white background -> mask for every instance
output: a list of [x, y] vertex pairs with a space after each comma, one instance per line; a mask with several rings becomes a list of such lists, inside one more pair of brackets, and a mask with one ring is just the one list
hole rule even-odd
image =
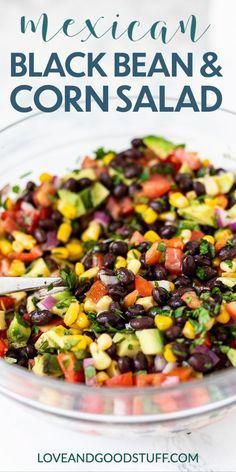
[[[70, 17], [82, 22], [85, 18], [104, 15], [108, 24], [119, 12], [123, 26], [131, 19], [139, 19], [149, 25], [157, 19], [166, 19], [173, 30], [180, 18], [186, 19], [192, 12], [200, 16], [203, 27], [211, 23], [210, 31], [199, 44], [191, 45], [183, 37], [164, 48], [165, 52], [173, 50], [184, 54], [187, 50], [195, 52], [197, 64], [200, 60], [202, 51], [215, 50], [219, 56], [219, 62], [223, 68], [224, 78], [210, 81], [222, 89], [224, 99], [223, 104], [226, 108], [236, 109], [234, 49], [235, 45], [234, 26], [236, 9], [234, 0], [144, 0], [121, 0], [117, 1], [73, 0], [0, 0], [0, 129], [23, 116], [10, 108], [9, 99], [10, 91], [17, 84], [27, 82], [27, 78], [20, 79], [10, 79], [10, 51], [33, 51], [37, 53], [38, 67], [45, 65], [45, 59], [52, 50], [59, 51], [62, 57], [76, 49], [99, 51], [147, 51], [150, 55], [157, 50], [163, 50], [161, 45], [145, 40], [140, 44], [130, 45], [123, 39], [115, 44], [105, 38], [97, 42], [91, 42], [82, 46], [78, 39], [66, 40], [59, 36], [53, 43], [42, 44], [38, 36], [30, 37], [19, 35], [19, 17], [24, 14], [30, 17], [37, 17], [44, 11], [49, 14], [51, 28], [60, 27], [63, 19]], [[174, 438], [159, 438], [134, 440], [117, 440], [93, 436], [89, 437], [63, 428], [44, 417], [40, 417], [1, 396], [0, 401], [1, 424], [0, 443], [0, 470], [4, 472], [63, 470], [67, 471], [84, 470], [92, 470], [90, 466], [76, 466], [72, 465], [52, 466], [37, 464], [37, 451], [110, 452], [159, 451], [194, 451], [199, 453], [201, 463], [197, 466], [187, 467], [183, 465], [178, 467], [170, 464], [145, 467], [136, 465], [135, 470], [184, 471], [192, 470], [204, 472], [223, 472], [235, 470], [236, 460], [235, 444], [236, 430], [236, 415], [234, 414], [220, 422], [190, 435], [182, 434]], [[168, 87], [168, 95], [175, 95], [180, 88], [183, 78], [177, 80], [168, 79], [164, 82]], [[119, 470], [121, 466], [97, 465], [93, 470]], [[199, 78], [189, 80], [194, 89], [198, 90]], [[38, 87], [43, 79], [34, 79], [29, 82]], [[118, 79], [109, 84], [112, 88], [123, 82]], [[60, 79], [54, 78], [47, 81], [62, 85]], [[133, 81], [133, 86], [139, 88], [141, 81]], [[97, 77], [92, 80], [98, 85], [102, 81]], [[149, 79], [143, 82], [153, 85], [155, 81]], [[122, 470], [134, 470], [132, 466], [127, 467]], [[69, 77], [68, 82], [73, 83]]]

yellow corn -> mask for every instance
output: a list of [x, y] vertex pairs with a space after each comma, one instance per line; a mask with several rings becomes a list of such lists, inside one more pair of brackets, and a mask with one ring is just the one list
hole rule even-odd
[[87, 347], [88, 346], [87, 341], [85, 337], [85, 336], [80, 335], [76, 335], [76, 339], [78, 339], [78, 343], [73, 347], [70, 349], [74, 352], [78, 351], [79, 350], [85, 350]]
[[84, 266], [81, 262], [77, 262], [75, 266], [75, 272], [77, 276], [79, 276], [83, 274], [85, 270], [84, 267]]
[[148, 208], [142, 215], [142, 217], [146, 224], [152, 224], [157, 220], [158, 216], [158, 215], [152, 208]]
[[204, 159], [203, 161], [202, 159], [202, 165], [205, 167], [209, 167], [207, 166], [211, 165], [211, 161], [208, 159]]
[[195, 200], [197, 197], [197, 195], [195, 191], [190, 191], [186, 193], [186, 196], [188, 200]]
[[93, 341], [93, 340], [90, 336], [84, 335], [83, 336], [86, 342], [87, 346], [89, 346]]
[[96, 369], [99, 370], [104, 370], [108, 368], [111, 364], [111, 359], [105, 351], [99, 350], [98, 345], [94, 342], [89, 345], [90, 352], [94, 360], [94, 364]]
[[136, 303], [141, 305], [143, 306], [145, 310], [147, 310], [152, 307], [154, 306], [154, 300], [152, 296], [147, 296], [149, 297], [145, 297], [139, 298], [137, 299]]
[[207, 235], [202, 238], [207, 241], [213, 245], [215, 244], [215, 238], [211, 235]]
[[114, 153], [110, 153], [106, 154], [103, 158], [103, 164], [106, 166], [108, 166], [110, 163], [114, 158]]
[[220, 258], [217, 257], [213, 259], [213, 266], [218, 267], [219, 266], [221, 262]]
[[21, 276], [26, 273], [26, 269], [25, 265], [22, 261], [15, 259], [11, 262], [11, 264], [8, 271], [8, 275], [10, 276], [14, 276], [16, 277]]
[[174, 212], [172, 212], [168, 211], [170, 212], [165, 212], [161, 213], [159, 217], [161, 219], [159, 220], [166, 221], [175, 221], [176, 217], [176, 213]]
[[5, 206], [6, 210], [11, 210], [13, 208], [14, 204], [13, 200], [12, 199], [8, 197], [5, 202]]
[[111, 347], [112, 343], [112, 339], [110, 335], [106, 333], [104, 333], [100, 335], [97, 341], [98, 347], [100, 350], [105, 351]]
[[31, 250], [36, 244], [36, 239], [32, 236], [24, 233], [20, 231], [13, 231], [13, 233], [12, 233], [15, 240], [17, 242], [24, 248], [22, 249]]
[[74, 324], [77, 319], [80, 312], [80, 304], [77, 302], [72, 302], [67, 310], [65, 315], [64, 318], [64, 323], [68, 326], [70, 326]]
[[46, 182], [51, 182], [53, 178], [53, 176], [48, 173], [42, 173], [39, 178], [41, 180], [39, 181], [43, 183]]
[[72, 239], [66, 246], [66, 247], [69, 253], [69, 259], [73, 261], [76, 261], [80, 259], [83, 254], [83, 248], [81, 244], [78, 239]]
[[76, 218], [78, 213], [78, 212], [77, 208], [73, 205], [66, 202], [62, 200], [59, 200], [58, 203], [58, 209], [63, 216], [71, 220]]
[[160, 236], [154, 231], [152, 230], [147, 231], [144, 235], [144, 239], [149, 242], [152, 243], [157, 242], [161, 240]]
[[90, 324], [90, 322], [86, 314], [84, 313], [79, 313], [78, 317], [76, 322], [79, 328], [81, 329], [85, 329], [89, 328]]
[[72, 228], [70, 224], [68, 223], [62, 223], [59, 227], [57, 233], [57, 239], [62, 242], [66, 243], [69, 239], [72, 232]]
[[136, 249], [131, 249], [133, 250], [129, 250], [127, 254], [127, 261], [135, 260], [139, 260], [141, 256], [141, 252]]
[[97, 383], [100, 384], [104, 383], [105, 381], [109, 379], [109, 377], [107, 373], [103, 371], [101, 371], [97, 373], [96, 376]]
[[12, 246], [13, 251], [18, 253], [23, 251], [24, 248], [22, 244], [18, 241], [13, 241]]
[[220, 230], [215, 233], [215, 239], [217, 242], [221, 240], [222, 239], [226, 239], [228, 238], [229, 240], [232, 235], [232, 231], [230, 229], [226, 229], [224, 230]]
[[220, 314], [216, 317], [216, 321], [222, 324], [224, 324], [228, 323], [230, 319], [230, 315], [229, 314], [225, 308], [224, 305], [221, 309], [221, 310]]
[[192, 233], [189, 229], [186, 229], [182, 230], [180, 235], [183, 240], [184, 245], [185, 244], [191, 239], [191, 235]]
[[141, 262], [139, 260], [135, 259], [131, 260], [130, 260], [127, 265], [127, 269], [131, 271], [134, 275], [137, 275], [139, 271], [141, 266]]
[[171, 206], [173, 206], [177, 208], [184, 208], [188, 206], [189, 206], [189, 202], [187, 198], [180, 192], [174, 192], [170, 195], [169, 200], [169, 202]]
[[113, 360], [112, 360], [110, 365], [107, 370], [107, 372], [109, 376], [110, 377], [114, 377], [115, 375], [119, 375], [120, 373], [120, 372], [117, 361]]
[[3, 255], [7, 255], [8, 254], [12, 251], [12, 245], [10, 241], [9, 243], [9, 241], [5, 239], [6, 240], [1, 240], [0, 243], [0, 250]]
[[149, 207], [145, 204], [137, 204], [135, 207], [135, 212], [138, 213], [143, 214], [148, 208]]
[[169, 329], [173, 324], [173, 321], [171, 317], [167, 316], [160, 315], [156, 315], [155, 318], [155, 323], [157, 328], [161, 331], [165, 331]]
[[192, 325], [190, 321], [187, 321], [185, 324], [182, 332], [185, 337], [189, 339], [194, 339], [195, 337], [195, 330], [193, 325]]
[[82, 235], [81, 239], [85, 242], [91, 240], [97, 241], [98, 240], [101, 233], [101, 228], [98, 222], [92, 221], [89, 225], [87, 229], [82, 233]]
[[63, 260], [68, 259], [69, 253], [67, 248], [63, 247], [56, 247], [51, 250], [51, 254], [57, 258]]
[[87, 298], [84, 303], [84, 311], [87, 313], [91, 312], [96, 313], [97, 309], [96, 308], [96, 304], [91, 300]]
[[169, 344], [167, 344], [164, 348], [164, 350], [163, 355], [166, 361], [169, 362], [176, 362], [177, 360], [177, 359], [174, 353], [173, 352], [171, 343]]
[[97, 301], [96, 308], [97, 313], [103, 312], [108, 310], [110, 305], [112, 302], [113, 301], [112, 298], [107, 295], [106, 295], [102, 297], [101, 298], [98, 302]]
[[127, 265], [127, 262], [125, 258], [121, 256], [117, 256], [115, 264], [115, 269], [118, 269], [123, 267], [124, 269]]
[[89, 269], [80, 275], [79, 279], [87, 278], [90, 279], [96, 277], [99, 271], [99, 267], [93, 267]]
[[8, 327], [7, 326], [5, 318], [5, 311], [1, 310], [0, 311], [0, 330], [4, 330]]

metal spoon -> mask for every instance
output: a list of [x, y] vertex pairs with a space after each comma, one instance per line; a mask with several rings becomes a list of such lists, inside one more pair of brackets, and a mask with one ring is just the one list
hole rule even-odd
[[43, 288], [60, 283], [63, 280], [59, 277], [21, 277], [0, 277], [0, 295], [2, 295], [22, 291], [30, 291], [35, 289], [39, 289]]

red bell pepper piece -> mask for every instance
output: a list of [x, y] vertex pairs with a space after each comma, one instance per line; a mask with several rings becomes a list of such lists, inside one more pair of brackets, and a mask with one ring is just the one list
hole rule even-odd
[[74, 353], [70, 352], [66, 352], [68, 353], [59, 353], [57, 356], [58, 362], [67, 382], [72, 383], [80, 383], [84, 382], [84, 373], [82, 368], [79, 364]]
[[133, 385], [133, 376], [132, 372], [126, 372], [126, 373], [115, 376], [107, 380], [106, 379], [105, 385], [108, 387], [132, 387]]
[[153, 284], [142, 277], [138, 275], [136, 275], [135, 280], [135, 290], [137, 290], [140, 296], [143, 297], [151, 296], [153, 288], [154, 288]]

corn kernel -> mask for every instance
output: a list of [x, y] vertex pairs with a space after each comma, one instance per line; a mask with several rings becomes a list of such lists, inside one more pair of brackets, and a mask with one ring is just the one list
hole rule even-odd
[[107, 373], [103, 371], [101, 371], [97, 373], [96, 376], [97, 383], [100, 384], [104, 383], [105, 381], [109, 379], [109, 377]]
[[127, 265], [127, 269], [131, 271], [134, 275], [137, 275], [141, 267], [141, 262], [138, 260], [133, 260], [129, 261]]
[[87, 313], [91, 312], [96, 313], [97, 309], [96, 308], [96, 304], [89, 299], [87, 298], [84, 303], [84, 311]]
[[92, 356], [94, 360], [94, 365], [97, 370], [104, 370], [108, 368], [111, 364], [111, 359], [105, 351], [99, 350], [98, 345], [94, 342], [90, 344], [89, 349]]
[[208, 159], [204, 159], [203, 161], [202, 159], [202, 165], [205, 167], [209, 167], [207, 166], [211, 165], [211, 161]]
[[110, 365], [107, 370], [107, 372], [109, 376], [109, 377], [113, 377], [120, 374], [120, 372], [117, 361], [113, 360], [112, 361]]
[[168, 211], [170, 212], [165, 212], [161, 213], [159, 217], [161, 219], [159, 220], [166, 221], [175, 221], [176, 219], [176, 213], [174, 212], [172, 212]]
[[9, 254], [12, 250], [12, 246], [11, 242], [10, 242], [7, 240], [1, 240], [0, 243], [0, 250], [3, 255], [5, 255]]
[[192, 233], [189, 229], [186, 229], [182, 230], [180, 235], [183, 240], [184, 245], [185, 244], [189, 241], [190, 241]]
[[129, 250], [127, 254], [127, 261], [135, 260], [139, 260], [141, 256], [141, 252], [136, 249], [131, 249], [133, 250]]
[[121, 256], [117, 256], [115, 264], [115, 269], [118, 269], [123, 267], [124, 269], [127, 265], [127, 262], [125, 258]]
[[148, 208], [142, 215], [142, 217], [146, 224], [152, 224], [157, 220], [158, 216], [158, 215], [152, 208]]
[[147, 231], [144, 235], [144, 239], [149, 242], [152, 243], [157, 242], [161, 240], [160, 236], [154, 231], [152, 230]]
[[14, 203], [11, 198], [8, 197], [5, 202], [5, 206], [6, 210], [10, 210], [13, 209], [14, 205]]
[[221, 239], [225, 240], [223, 239], [230, 239], [230, 238], [232, 235], [232, 231], [228, 229], [224, 229], [226, 230], [220, 230], [215, 233], [215, 239], [217, 242], [221, 240]]
[[171, 317], [167, 316], [160, 315], [156, 315], [155, 318], [155, 323], [157, 328], [161, 331], [165, 331], [170, 328], [173, 324], [173, 321]]
[[90, 345], [93, 341], [93, 340], [90, 336], [86, 335], [83, 335], [83, 336], [86, 341], [87, 346], [91, 346]]
[[0, 311], [0, 330], [4, 330], [8, 327], [7, 326], [5, 318], [5, 311], [1, 310]]
[[186, 196], [188, 200], [195, 200], [197, 197], [197, 195], [195, 191], [190, 191], [186, 193]]
[[96, 277], [99, 271], [99, 267], [93, 267], [89, 269], [80, 275], [79, 279], [87, 278], [90, 279]]
[[77, 319], [80, 312], [80, 304], [77, 302], [72, 302], [67, 310], [65, 315], [64, 318], [64, 323], [68, 326], [70, 326], [74, 324]]
[[23, 249], [30, 250], [36, 245], [36, 239], [32, 236], [24, 233], [20, 231], [13, 231], [13, 233], [12, 233], [15, 240], [15, 242], [19, 243], [23, 248]]
[[166, 361], [169, 362], [176, 362], [177, 360], [177, 359], [173, 352], [171, 343], [169, 344], [167, 344], [164, 348], [164, 350], [163, 355]]
[[75, 272], [77, 276], [79, 276], [83, 274], [85, 270], [84, 267], [84, 266], [81, 262], [77, 262], [75, 266]]
[[218, 267], [219, 266], [221, 262], [220, 258], [217, 257], [213, 259], [213, 265], [214, 267]]
[[26, 268], [24, 263], [22, 261], [14, 259], [11, 263], [11, 264], [8, 271], [8, 275], [16, 277], [21, 276], [26, 273]]
[[13, 251], [18, 253], [22, 252], [24, 248], [22, 244], [18, 241], [13, 241], [12, 246]]
[[90, 322], [86, 314], [84, 313], [79, 313], [79, 315], [78, 315], [76, 323], [80, 329], [85, 329], [89, 328], [90, 324]]
[[194, 339], [195, 337], [195, 330], [193, 325], [192, 325], [190, 321], [187, 321], [185, 324], [182, 332], [185, 337], [189, 339]]
[[110, 163], [114, 158], [114, 153], [110, 153], [106, 154], [103, 158], [103, 164], [106, 166], [108, 166]]
[[73, 239], [66, 245], [66, 247], [69, 252], [69, 259], [73, 261], [78, 261], [76, 260], [80, 259], [83, 254], [83, 248], [79, 240]]
[[214, 245], [215, 243], [215, 238], [211, 235], [207, 235], [202, 238], [207, 241], [211, 244]]
[[79, 350], [85, 350], [87, 347], [87, 339], [86, 341], [85, 336], [79, 335], [77, 335], [78, 342], [75, 346], [71, 348], [71, 351], [75, 352]]
[[105, 351], [111, 347], [112, 343], [112, 339], [110, 335], [106, 333], [104, 333], [100, 335], [97, 340], [98, 348], [103, 351]]
[[70, 224], [68, 223], [62, 223], [59, 227], [57, 233], [57, 239], [62, 242], [66, 243], [69, 239], [72, 232], [72, 228]]
[[110, 305], [112, 302], [113, 301], [111, 297], [107, 295], [106, 295], [102, 297], [101, 297], [99, 301], [97, 302], [96, 307], [96, 312], [99, 313], [108, 310]]
[[81, 239], [85, 242], [91, 240], [96, 241], [98, 240], [101, 233], [101, 229], [100, 225], [96, 221], [92, 221], [89, 225], [87, 229], [82, 233]]
[[226, 307], [222, 307], [221, 310], [220, 314], [216, 317], [216, 321], [222, 324], [225, 324], [229, 322], [230, 320], [230, 316], [226, 309], [224, 308]]
[[53, 178], [53, 176], [48, 173], [42, 173], [39, 178], [41, 180], [39, 181], [43, 183], [46, 182], [51, 182]]
[[145, 204], [137, 204], [135, 207], [135, 212], [138, 213], [143, 214], [148, 208], [149, 207]]
[[136, 304], [139, 304], [143, 306], [145, 310], [147, 310], [152, 307], [154, 306], [154, 300], [152, 296], [147, 296], [149, 297], [145, 297], [139, 298], [137, 299]]
[[169, 200], [169, 202], [171, 206], [173, 206], [177, 208], [184, 208], [188, 206], [189, 206], [189, 202], [187, 198], [180, 192], [174, 192], [170, 195]]
[[78, 212], [77, 208], [73, 205], [69, 203], [62, 200], [59, 200], [58, 203], [58, 209], [63, 216], [71, 220], [77, 218]]
[[63, 260], [68, 259], [69, 253], [67, 249], [68, 248], [62, 247], [56, 247], [51, 250], [51, 254], [57, 258]]

